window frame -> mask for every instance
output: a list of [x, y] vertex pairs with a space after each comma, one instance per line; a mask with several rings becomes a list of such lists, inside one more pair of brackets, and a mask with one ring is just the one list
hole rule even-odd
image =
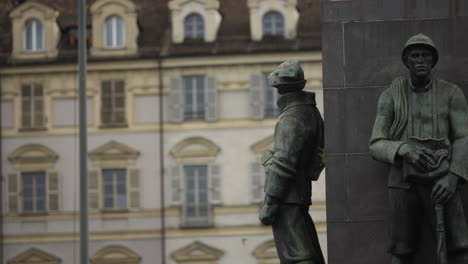
[[[184, 34], [184, 40], [203, 40], [205, 37], [206, 30], [205, 23], [203, 16], [198, 13], [194, 12], [185, 16], [183, 24]], [[188, 32], [187, 29], [188, 25], [192, 27], [192, 31]], [[199, 33], [198, 29], [200, 22], [201, 24], [201, 30]], [[191, 21], [188, 20], [191, 19]]]
[[[262, 37], [271, 37], [278, 36], [285, 37], [286, 35], [286, 23], [284, 15], [280, 12], [275, 10], [271, 10], [263, 14], [261, 22], [262, 22]], [[270, 32], [266, 32], [266, 27], [267, 23], [271, 24], [271, 28]], [[281, 22], [281, 27], [277, 27], [277, 23], [278, 23]], [[269, 21], [266, 20], [268, 19]], [[280, 32], [278, 31], [281, 30]]]
[[[109, 49], [120, 49], [125, 48], [126, 44], [126, 38], [125, 21], [121, 16], [115, 15], [110, 15], [104, 20], [103, 31], [103, 44], [104, 48]], [[121, 27], [122, 43], [119, 43], [118, 34], [118, 22], [121, 21]], [[111, 42], [109, 45], [108, 40], [108, 34], [111, 34]], [[108, 23], [111, 23], [111, 32], [108, 31]]]
[[[210, 201], [209, 166], [206, 164], [185, 164], [182, 166], [183, 172], [183, 181], [185, 192], [184, 191], [183, 213], [183, 220], [185, 226], [211, 226], [211, 216], [212, 206]], [[189, 203], [191, 200], [189, 196], [191, 191], [189, 187], [189, 177], [188, 170], [190, 169], [194, 169], [193, 174], [193, 192], [193, 198], [194, 203]], [[191, 207], [188, 205], [193, 205], [195, 215], [190, 217], [188, 211]], [[205, 193], [205, 204], [200, 202], [201, 197], [203, 190]], [[206, 211], [206, 215], [201, 215], [204, 208]], [[204, 181], [204, 185], [200, 186], [202, 181]], [[204, 174], [199, 174], [199, 173], [204, 170]]]
[[[184, 107], [184, 121], [205, 121], [206, 113], [206, 99], [206, 77], [202, 75], [192, 75], [188, 76], [183, 76], [182, 80], [184, 104], [183, 109]], [[188, 103], [188, 94], [189, 89], [191, 94], [191, 104]], [[187, 111], [190, 104], [192, 112]], [[186, 86], [190, 82], [191, 87]]]
[[[43, 85], [38, 83], [24, 83], [21, 85], [20, 98], [20, 127], [19, 131], [30, 131], [45, 130], [46, 128], [45, 102], [44, 89]], [[42, 104], [41, 111], [40, 115], [42, 120], [40, 123], [36, 123], [39, 116], [36, 112], [36, 108], [38, 103]], [[29, 122], [25, 127], [25, 114], [29, 115]], [[29, 104], [29, 111], [30, 112], [26, 113], [25, 108], [25, 104]], [[29, 96], [25, 96], [24, 92], [25, 88], [29, 90]], [[40, 92], [35, 91], [40, 89]]]
[[[35, 18], [34, 18], [27, 20], [24, 24], [23, 29], [24, 33], [23, 50], [26, 52], [31, 52], [31, 53], [44, 51], [45, 36], [43, 23], [39, 20]], [[28, 25], [31, 24], [31, 47], [32, 48], [28, 49], [28, 41], [29, 37], [28, 32]], [[40, 35], [38, 35], [38, 28], [40, 28]], [[40, 36], [40, 40], [38, 39]]]
[[[21, 194], [21, 213], [26, 214], [43, 214], [49, 212], [48, 203], [48, 179], [46, 171], [33, 171], [29, 172], [20, 172]], [[27, 184], [32, 186], [32, 192], [31, 199], [27, 199], [32, 201], [32, 210], [26, 210], [25, 201], [26, 203], [25, 188], [26, 190], [25, 175], [29, 175], [33, 176], [32, 178], [32, 184]], [[37, 192], [38, 192], [38, 185], [43, 185], [43, 191], [44, 191], [42, 199], [39, 199]], [[37, 207], [38, 200], [43, 200], [43, 210], [39, 210]], [[43, 176], [43, 184], [36, 183], [38, 182], [37, 176]]]
[[[128, 168], [104, 168], [101, 172], [102, 178], [101, 176], [102, 186], [102, 209], [111, 211], [122, 210], [128, 210], [129, 206], [129, 195], [127, 183], [128, 181]], [[109, 196], [106, 192], [106, 172], [112, 172], [111, 178], [112, 194]], [[110, 198], [114, 201], [112, 207], [106, 207], [106, 198]], [[123, 183], [125, 189], [123, 195], [119, 193], [118, 189], [118, 185]], [[123, 198], [125, 204], [124, 208], [119, 206], [119, 198]], [[118, 179], [118, 174], [119, 172], [123, 173], [124, 177], [122, 181]]]
[[[100, 93], [101, 100], [100, 101], [100, 128], [120, 128], [128, 126], [127, 113], [127, 96], [126, 85], [125, 80], [117, 79], [111, 80], [104, 80], [101, 82]], [[121, 109], [117, 109], [116, 102], [121, 95], [123, 102], [123, 106]], [[110, 94], [105, 96], [104, 88], [104, 84], [109, 82], [109, 88]], [[107, 111], [105, 108], [105, 100], [110, 97], [110, 107]], [[117, 93], [116, 91], [118, 83], [122, 83], [122, 93]], [[120, 123], [117, 119], [117, 114], [123, 114], [123, 119]], [[104, 115], [109, 111], [109, 120], [105, 120]]]

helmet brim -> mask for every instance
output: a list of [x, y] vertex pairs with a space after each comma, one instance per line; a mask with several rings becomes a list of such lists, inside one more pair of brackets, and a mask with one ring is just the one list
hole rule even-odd
[[438, 52], [436, 48], [428, 44], [420, 43], [415, 43], [407, 46], [403, 48], [401, 58], [406, 67], [408, 67], [406, 64], [405, 56], [409, 50], [409, 49], [413, 48], [417, 46], [422, 46], [426, 47], [430, 50], [433, 55], [433, 63], [432, 68], [434, 68], [438, 61], [439, 57], [439, 56]]

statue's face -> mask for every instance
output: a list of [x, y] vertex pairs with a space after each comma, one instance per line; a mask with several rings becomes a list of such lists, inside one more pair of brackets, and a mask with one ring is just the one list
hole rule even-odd
[[407, 56], [406, 65], [412, 75], [417, 77], [422, 78], [426, 77], [430, 75], [433, 64], [433, 55], [430, 49], [423, 46], [417, 46], [412, 48], [408, 51]]

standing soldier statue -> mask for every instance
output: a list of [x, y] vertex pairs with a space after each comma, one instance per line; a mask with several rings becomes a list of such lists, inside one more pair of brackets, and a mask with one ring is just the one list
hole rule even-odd
[[311, 201], [311, 181], [317, 180], [324, 165], [322, 159], [324, 139], [323, 134], [323, 120], [316, 106], [315, 94], [302, 91], [306, 83], [303, 71], [297, 60], [290, 59], [278, 66], [277, 70], [268, 75], [268, 83], [277, 89], [281, 96], [277, 103], [281, 113], [275, 128], [274, 143], [274, 151], [268, 151], [264, 153], [263, 163], [266, 172], [265, 195], [265, 201], [260, 214], [260, 219], [263, 224], [272, 226], [277, 252], [282, 264], [298, 263], [305, 264], [325, 264], [318, 240], [316, 229], [308, 211]]
[[380, 97], [370, 145], [370, 152], [374, 159], [390, 164], [388, 187], [391, 216], [389, 220], [390, 226], [391, 242], [389, 251], [392, 255], [392, 264], [413, 264], [412, 257], [418, 248], [422, 219], [430, 221], [435, 234], [438, 263], [468, 263], [468, 229], [459, 188], [460, 184], [468, 180], [468, 109], [464, 94], [459, 87], [446, 81], [433, 78], [431, 71], [438, 61], [438, 52], [432, 40], [423, 34], [418, 34], [408, 40], [402, 51], [402, 59], [409, 72], [409, 77], [400, 77], [395, 79]]

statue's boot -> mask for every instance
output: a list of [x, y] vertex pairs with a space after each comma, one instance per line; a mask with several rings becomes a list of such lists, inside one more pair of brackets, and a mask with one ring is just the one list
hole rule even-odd
[[411, 264], [411, 256], [392, 256], [391, 264]]

